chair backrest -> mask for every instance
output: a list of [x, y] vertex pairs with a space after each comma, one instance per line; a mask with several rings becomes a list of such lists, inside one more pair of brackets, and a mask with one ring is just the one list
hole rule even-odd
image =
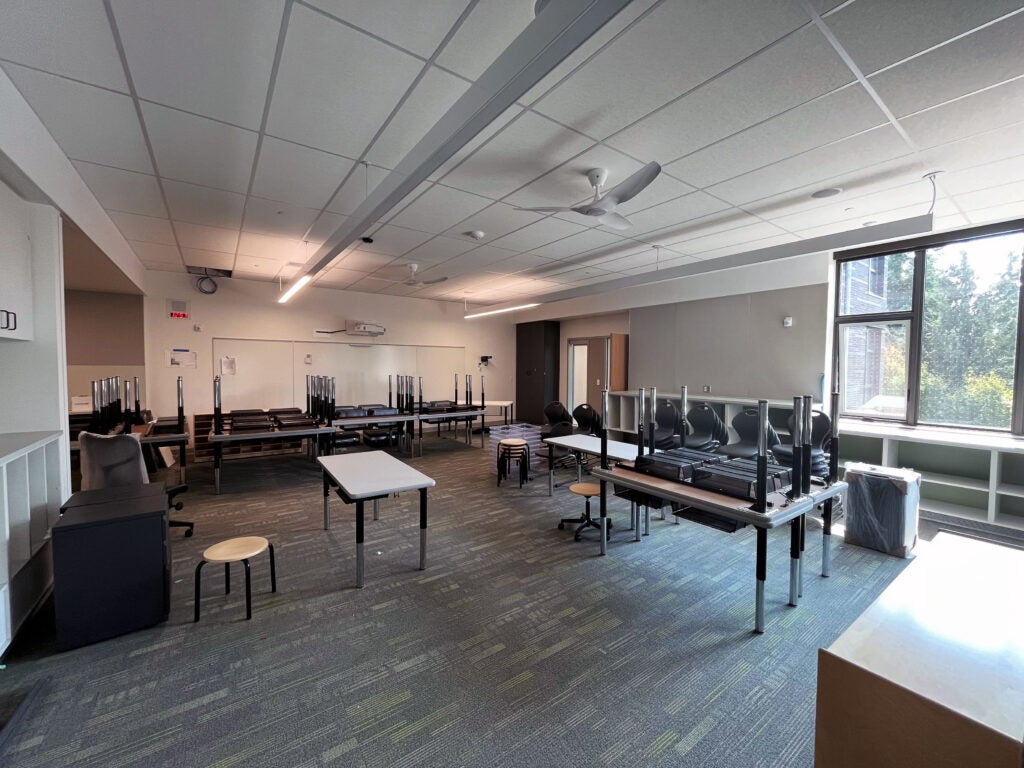
[[572, 413], [572, 417], [576, 422], [580, 432], [588, 434], [596, 431], [600, 423], [599, 415], [595, 409], [589, 403], [582, 403], [575, 408]]
[[572, 422], [572, 416], [564, 405], [558, 401], [553, 401], [545, 406], [543, 411], [546, 419], [549, 424], [555, 424], [561, 422]]
[[666, 399], [656, 404], [655, 411], [655, 421], [659, 429], [670, 429], [675, 430], [678, 422], [678, 411], [672, 402]]
[[[732, 425], [738, 434], [741, 442], [748, 444], [757, 444], [758, 438], [759, 417], [757, 408], [746, 407], [732, 419]], [[768, 426], [766, 447], [770, 450], [782, 442], [773, 426], [769, 422]]]
[[[829, 416], [825, 413], [818, 410], [812, 411], [811, 422], [811, 448], [827, 452], [831, 438], [831, 421]], [[792, 412], [786, 421], [791, 435], [795, 432], [795, 417]]]
[[149, 482], [139, 438], [133, 434], [122, 434], [110, 436], [81, 432], [79, 436], [81, 476], [81, 490], [95, 490], [109, 487], [139, 485]]
[[377, 407], [368, 409], [368, 416], [391, 416], [399, 414], [399, 408], [390, 407], [392, 408], [384, 407]]
[[382, 408], [387, 407], [382, 403], [371, 403], [367, 404], [359, 404], [358, 408], [369, 409], [378, 408]]
[[559, 437], [572, 435], [574, 431], [573, 425], [571, 421], [561, 421], [553, 424], [545, 437]]
[[728, 444], [729, 438], [728, 429], [715, 410], [706, 403], [697, 403], [691, 408], [686, 417], [694, 434], [705, 434], [718, 441], [720, 445]]
[[346, 408], [340, 408], [336, 409], [336, 418], [349, 418], [364, 417], [368, 414], [364, 408], [348, 407]]

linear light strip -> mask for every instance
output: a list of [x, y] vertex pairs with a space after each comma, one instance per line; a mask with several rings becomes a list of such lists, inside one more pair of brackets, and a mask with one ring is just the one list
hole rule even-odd
[[538, 306], [539, 306], [538, 302], [499, 309], [464, 315], [464, 319], [470, 319], [503, 313], [532, 308]]
[[311, 280], [311, 276], [307, 274], [301, 277], [278, 299], [278, 303], [285, 303]]

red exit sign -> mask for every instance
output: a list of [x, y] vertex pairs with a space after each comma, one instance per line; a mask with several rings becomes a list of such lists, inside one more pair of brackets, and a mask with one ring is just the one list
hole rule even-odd
[[172, 311], [168, 314], [170, 318], [181, 319], [189, 319], [189, 313], [181, 311]]

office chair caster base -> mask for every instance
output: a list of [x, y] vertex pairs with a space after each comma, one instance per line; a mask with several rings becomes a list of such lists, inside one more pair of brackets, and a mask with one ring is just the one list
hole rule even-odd
[[558, 525], [558, 529], [560, 530], [564, 530], [565, 528], [565, 526], [563, 522], [560, 522]]

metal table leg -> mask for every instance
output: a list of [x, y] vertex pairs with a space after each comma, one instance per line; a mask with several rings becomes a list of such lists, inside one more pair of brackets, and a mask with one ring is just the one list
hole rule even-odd
[[215, 493], [219, 495], [220, 493], [220, 477], [222, 461], [222, 452], [223, 450], [222, 443], [216, 442], [214, 445], [214, 471]]
[[549, 443], [548, 445], [549, 487], [549, 496], [553, 495], [553, 482], [554, 468], [553, 445]]
[[601, 479], [600, 484], [601, 491], [599, 508], [600, 510], [600, 555], [606, 555], [607, 551], [607, 526], [608, 522], [607, 513], [607, 482]]
[[755, 619], [755, 632], [760, 633], [764, 632], [765, 619], [764, 614], [764, 595], [766, 576], [766, 567], [767, 529], [759, 527], [756, 530], [756, 586]]
[[800, 593], [798, 586], [799, 580], [800, 556], [800, 526], [799, 522], [802, 516], [790, 521], [791, 542], [790, 543], [791, 555], [790, 566], [790, 578], [789, 601], [789, 606], [797, 606], [799, 601]]
[[419, 570], [425, 570], [426, 566], [427, 525], [427, 488], [419, 488], [420, 498], [420, 559]]
[[823, 509], [823, 531], [822, 554], [822, 577], [830, 577], [831, 555], [831, 530], [834, 498], [830, 498], [825, 501]]
[[364, 500], [358, 499], [356, 502], [356, 586], [362, 589], [364, 582]]
[[330, 485], [327, 472], [323, 469], [323, 501], [324, 523], [324, 529], [328, 530], [330, 526], [329, 513], [329, 501]]

